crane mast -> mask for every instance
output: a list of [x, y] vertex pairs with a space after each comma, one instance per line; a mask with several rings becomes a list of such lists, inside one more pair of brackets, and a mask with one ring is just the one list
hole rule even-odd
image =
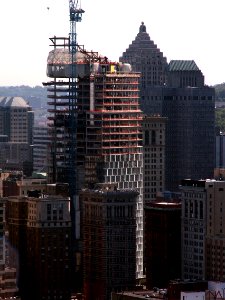
[[76, 236], [76, 225], [75, 223], [77, 190], [77, 170], [76, 172], [77, 164], [76, 160], [77, 154], [77, 108], [77, 89], [76, 54], [78, 49], [77, 40], [76, 23], [81, 22], [84, 11], [80, 8], [78, 4], [78, 0], [69, 0], [69, 9], [70, 23], [69, 44], [69, 48], [71, 59], [71, 66], [69, 82], [69, 136], [70, 140], [69, 147], [69, 173], [69, 189], [71, 201], [71, 213], [73, 230]]

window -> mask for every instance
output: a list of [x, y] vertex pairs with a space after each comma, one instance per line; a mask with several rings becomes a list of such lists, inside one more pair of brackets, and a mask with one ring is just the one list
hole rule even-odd
[[149, 145], [149, 131], [147, 130], [145, 130], [145, 146]]
[[156, 142], [156, 134], [155, 130], [152, 130], [151, 142], [153, 146]]

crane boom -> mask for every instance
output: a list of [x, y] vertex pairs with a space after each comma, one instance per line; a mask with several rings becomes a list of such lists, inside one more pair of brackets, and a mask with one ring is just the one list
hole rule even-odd
[[71, 217], [72, 225], [75, 236], [79, 235], [79, 230], [76, 226], [76, 209], [77, 205], [76, 201], [77, 197], [77, 161], [76, 163], [77, 157], [77, 103], [77, 81], [76, 62], [77, 44], [77, 40], [76, 23], [81, 22], [84, 11], [78, 5], [78, 0], [69, 0], [70, 27], [69, 40], [69, 48], [71, 59], [71, 73], [69, 79], [69, 136], [70, 140], [69, 147], [69, 164], [70, 168], [69, 181], [69, 185], [71, 204]]

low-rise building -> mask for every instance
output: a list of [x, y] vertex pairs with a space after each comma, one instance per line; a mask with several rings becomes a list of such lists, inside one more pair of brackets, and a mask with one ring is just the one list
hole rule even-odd
[[8, 197], [6, 200], [7, 224], [9, 236], [9, 242], [14, 251], [14, 256], [11, 254], [11, 261], [18, 269], [18, 279], [19, 293], [22, 299], [28, 300], [55, 299], [61, 300], [62, 299], [69, 300], [71, 292], [71, 283], [70, 279], [71, 265], [71, 231], [70, 208], [69, 198], [57, 196], [46, 196], [38, 198], [28, 197]]

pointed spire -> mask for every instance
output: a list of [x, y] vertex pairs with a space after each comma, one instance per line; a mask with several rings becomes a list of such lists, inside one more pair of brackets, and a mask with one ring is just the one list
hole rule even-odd
[[139, 28], [139, 33], [146, 32], [146, 25], [145, 27], [144, 22], [142, 22]]
[[138, 72], [142, 72], [143, 76], [143, 83], [149, 86], [160, 86], [164, 85], [165, 81], [165, 76], [168, 65], [167, 64], [167, 59], [163, 55], [163, 54], [154, 42], [146, 31], [146, 27], [143, 21], [140, 26], [139, 31], [135, 38], [126, 50], [122, 55], [119, 60], [122, 62], [131, 64], [133, 71]]

